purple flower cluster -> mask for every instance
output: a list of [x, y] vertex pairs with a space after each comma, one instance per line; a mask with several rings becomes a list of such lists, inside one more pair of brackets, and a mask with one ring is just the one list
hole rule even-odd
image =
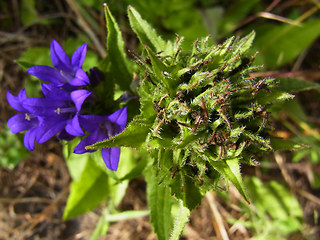
[[[83, 88], [90, 83], [88, 76], [81, 67], [86, 56], [87, 47], [85, 43], [75, 51], [70, 59], [64, 51], [57, 41], [53, 40], [51, 44], [51, 59], [54, 67], [39, 65], [31, 67], [27, 72], [48, 83], [48, 84], [41, 83], [41, 87], [44, 97], [32, 98], [28, 98], [24, 88], [19, 92], [18, 96], [14, 96], [9, 92], [7, 92], [7, 99], [12, 108], [20, 112], [8, 120], [8, 126], [13, 133], [16, 133], [27, 130], [24, 137], [24, 144], [27, 149], [32, 151], [35, 146], [35, 142], [40, 144], [45, 142], [54, 136], [56, 136], [60, 139], [70, 140], [76, 137], [86, 136], [85, 131], [90, 133], [74, 148], [74, 153], [79, 154], [96, 150], [87, 150], [85, 147], [114, 136], [120, 133], [125, 129], [127, 118], [127, 111], [126, 107], [120, 109], [110, 115], [101, 116], [99, 115], [84, 115], [82, 106], [86, 99], [91, 95], [90, 91]], [[112, 148], [106, 148], [101, 150], [103, 160], [108, 168], [112, 170], [117, 170], [120, 153], [120, 148], [114, 147]]]

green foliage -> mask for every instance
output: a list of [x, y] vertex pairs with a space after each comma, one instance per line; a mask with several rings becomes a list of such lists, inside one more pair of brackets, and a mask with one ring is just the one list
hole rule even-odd
[[148, 22], [141, 18], [140, 14], [132, 7], [128, 6], [128, 14], [131, 26], [133, 30], [134, 30], [138, 37], [141, 42], [142, 43], [151, 48], [152, 51], [159, 52], [163, 51], [166, 52], [166, 51], [171, 49], [171, 42], [165, 42], [148, 23]]
[[98, 240], [100, 236], [104, 236], [106, 234], [109, 227], [110, 223], [115, 222], [121, 221], [122, 220], [126, 220], [143, 217], [149, 215], [149, 211], [148, 210], [144, 210], [136, 211], [130, 210], [118, 213], [110, 214], [108, 209], [105, 209], [93, 233], [90, 238], [90, 240]]
[[[119, 167], [117, 174], [115, 174], [106, 168], [101, 157], [101, 153], [98, 151], [94, 153], [84, 154], [79, 155], [73, 153], [73, 149], [80, 141], [76, 139], [64, 146], [64, 153], [69, 171], [73, 180], [64, 215], [65, 219], [73, 218], [97, 207], [100, 203], [108, 198], [109, 200], [108, 204], [110, 205], [112, 209], [119, 204], [124, 196], [128, 183], [127, 181], [140, 174], [130, 175], [130, 173], [135, 169], [136, 161], [141, 160], [133, 152], [133, 150], [127, 149], [122, 149]], [[120, 178], [123, 181], [120, 183]]]
[[124, 44], [121, 33], [118, 26], [110, 12], [106, 4], [105, 5], [105, 13], [107, 24], [108, 35], [107, 38], [107, 45], [108, 55], [107, 60], [109, 63], [109, 69], [107, 72], [109, 77], [113, 78], [113, 81], [120, 85], [121, 90], [128, 90], [132, 79], [132, 76], [129, 62], [124, 51]]
[[301, 149], [307, 147], [303, 145], [293, 141], [285, 139], [277, 138], [276, 139], [275, 137], [270, 139], [272, 148], [276, 151], [279, 150], [296, 150]]
[[223, 15], [222, 19], [219, 23], [219, 33], [221, 33], [225, 34], [233, 31], [236, 27], [239, 22], [245, 18], [252, 9], [260, 4], [260, 1], [256, 0], [241, 0], [239, 1], [235, 1], [230, 4], [230, 8], [224, 9], [226, 11]]
[[110, 189], [108, 189], [109, 179], [105, 172], [100, 168], [96, 164], [93, 160], [90, 155], [85, 154], [79, 155], [74, 154], [73, 151], [74, 147], [80, 142], [76, 139], [64, 146], [64, 155], [66, 159], [68, 168], [73, 181], [71, 184], [70, 193], [64, 214], [64, 219], [68, 219], [73, 218], [86, 212], [91, 210], [99, 205], [101, 201], [105, 200], [109, 193]]
[[21, 20], [24, 25], [29, 25], [35, 22], [38, 17], [38, 15], [35, 6], [35, 0], [23, 0], [21, 6]]
[[49, 48], [41, 47], [33, 47], [35, 48], [30, 48], [23, 52], [22, 54], [16, 62], [17, 63], [25, 70], [26, 70], [32, 66], [37, 65], [52, 65], [50, 57], [50, 50]]
[[246, 177], [244, 181], [247, 187], [247, 191], [252, 203], [249, 205], [240, 205], [244, 212], [244, 215], [250, 219], [245, 222], [241, 220], [233, 219], [229, 219], [229, 222], [246, 226], [247, 228], [251, 228], [255, 233], [255, 239], [288, 239], [287, 237], [291, 234], [301, 231], [303, 227], [302, 222], [303, 214], [300, 205], [293, 195], [291, 195], [287, 188], [281, 184], [275, 181], [271, 181], [264, 184], [256, 177]]
[[138, 120], [133, 120], [124, 131], [121, 135], [117, 135], [117, 137], [112, 137], [109, 141], [105, 141], [99, 142], [93, 145], [85, 147], [88, 149], [99, 149], [107, 147], [120, 146], [137, 148], [141, 146], [145, 141], [147, 133], [148, 133], [149, 129], [147, 128], [150, 126]]
[[23, 25], [26, 26], [30, 26], [34, 24], [49, 24], [53, 21], [49, 18], [45, 18], [40, 15], [38, 11], [39, 11], [39, 6], [43, 5], [41, 4], [43, 3], [38, 4], [39, 1], [31, 0], [22, 0], [19, 5], [20, 15], [20, 19]]
[[273, 25], [267, 25], [260, 28], [256, 28], [257, 32], [257, 37], [254, 46], [255, 49], [259, 49], [260, 55], [263, 58], [262, 61], [268, 68], [275, 68], [283, 65], [290, 62], [296, 58], [319, 36], [320, 32], [320, 19], [313, 19], [304, 22], [299, 26], [286, 24], [282, 24], [277, 26]]
[[109, 179], [105, 172], [101, 170], [98, 166], [96, 166], [95, 162], [87, 158], [88, 159], [84, 159], [85, 165], [83, 170], [79, 177], [78, 181], [74, 179], [71, 185], [70, 193], [64, 214], [64, 219], [69, 219], [75, 217], [84, 213], [96, 207], [109, 195], [108, 182]]
[[[274, 118], [281, 120], [284, 126], [297, 134], [294, 138], [290, 139], [290, 141], [300, 146], [304, 146], [304, 148], [300, 148], [300, 150], [294, 153], [293, 161], [297, 161], [303, 158], [308, 156], [311, 162], [312, 163], [316, 164], [320, 162], [320, 149], [319, 145], [320, 141], [320, 135], [313, 124], [309, 121], [307, 116], [300, 104], [296, 101], [288, 101], [277, 106], [277, 109], [273, 111]], [[279, 113], [286, 114], [290, 119], [279, 119]], [[296, 130], [296, 126], [292, 124], [294, 123], [299, 127], [299, 131]], [[306, 150], [305, 147], [309, 147]], [[303, 133], [307, 132], [308, 134]], [[298, 148], [295, 149], [298, 150]]]
[[[320, 24], [319, 19], [308, 20], [297, 26], [286, 24], [256, 24], [257, 38], [253, 32], [242, 38], [228, 38], [219, 45], [212, 45], [213, 38], [203, 38], [210, 31], [214, 36], [226, 36], [233, 32], [249, 14], [262, 9], [258, 0], [244, 1], [199, 1], [193, 0], [137, 1], [125, 0], [131, 4], [127, 11], [131, 27], [142, 45], [142, 54], [132, 54], [135, 58], [135, 66], [128, 60], [119, 26], [106, 4], [105, 12], [108, 34], [106, 44], [108, 56], [100, 62], [99, 67], [108, 76], [105, 83], [94, 90], [100, 96], [104, 96], [105, 104], [110, 111], [118, 106], [114, 99], [124, 91], [137, 93], [132, 81], [134, 72], [138, 74], [139, 83], [140, 111], [133, 119], [122, 134], [105, 141], [91, 145], [87, 149], [98, 149], [115, 146], [130, 147], [136, 149], [122, 148], [119, 170], [115, 173], [106, 169], [99, 153], [76, 155], [72, 153], [76, 142], [69, 143], [64, 149], [69, 170], [73, 180], [64, 218], [69, 219], [92, 209], [107, 199], [106, 208], [91, 238], [96, 240], [108, 230], [110, 222], [148, 215], [149, 211], [138, 212], [130, 211], [119, 213], [115, 209], [124, 195], [129, 180], [145, 174], [148, 186], [147, 194], [152, 225], [159, 239], [178, 239], [192, 209], [199, 205], [206, 192], [232, 183], [246, 200], [252, 202], [252, 206], [244, 205], [240, 206], [251, 221], [231, 220], [253, 229], [257, 239], [284, 239], [288, 235], [301, 230], [302, 213], [298, 203], [285, 187], [275, 181], [263, 185], [258, 178], [246, 178], [243, 183], [240, 168], [242, 164], [255, 165], [254, 157], [269, 150], [295, 150], [293, 161], [297, 162], [307, 157], [315, 164], [320, 162], [319, 134], [316, 128], [312, 125], [296, 100], [283, 101], [294, 98], [291, 93], [314, 89], [319, 91], [319, 83], [290, 78], [283, 79], [255, 78], [250, 75], [261, 67], [253, 65], [255, 57], [250, 54], [251, 49], [258, 50], [257, 62], [273, 69], [290, 63], [303, 53], [319, 35]], [[1, 165], [12, 167], [27, 155], [21, 149], [21, 140], [5, 131], [0, 134], [0, 146]], [[51, 65], [48, 48], [29, 48], [16, 62], [24, 69], [40, 64]], [[292, 121], [300, 128], [297, 137], [285, 140], [268, 136], [271, 129], [268, 121], [271, 114], [294, 133]], [[21, 1], [22, 23], [26, 26], [41, 22], [35, 1]], [[87, 7], [96, 7], [100, 0], [75, 1], [76, 7], [93, 29], [100, 32], [100, 24], [95, 21]], [[80, 35], [75, 38], [70, 38], [64, 43], [70, 53], [88, 36]], [[85, 71], [98, 64], [97, 54], [89, 50], [83, 67]], [[27, 87], [35, 97], [39, 89], [34, 88], [34, 84], [29, 80]], [[280, 109], [285, 109], [291, 121], [279, 118]], [[202, 18], [197, 4], [213, 8], [202, 10]], [[314, 188], [319, 186], [319, 177], [315, 172]], [[186, 40], [179, 36], [173, 41], [173, 32], [184, 36]], [[11, 150], [6, 151], [8, 142]], [[308, 136], [302, 131], [311, 132]], [[145, 21], [138, 12], [143, 13]], [[151, 25], [157, 26], [157, 32]], [[216, 37], [214, 42], [221, 42]]]
[[[192, 48], [192, 43], [199, 38], [203, 37], [208, 35], [209, 31], [205, 26], [203, 17], [200, 10], [196, 7], [197, 3], [197, 0], [173, 0], [151, 1], [144, 1], [126, 0], [124, 4], [133, 6], [139, 13], [143, 14], [145, 20], [156, 28], [157, 32], [167, 39], [172, 39], [176, 33], [185, 37], [186, 39], [182, 44], [184, 48], [188, 49]], [[152, 45], [147, 44], [151, 49]], [[162, 51], [165, 49], [161, 49]]]
[[0, 129], [0, 168], [4, 167], [12, 169], [13, 168], [19, 163], [28, 157], [30, 153], [26, 149], [23, 144], [23, 140], [22, 140], [21, 136], [13, 134], [10, 131], [6, 126], [4, 129]]
[[190, 213], [189, 209], [183, 206], [183, 202], [181, 201], [179, 201], [179, 207], [175, 215], [173, 229], [170, 238], [170, 240], [178, 240], [182, 231], [183, 231], [185, 224], [189, 221], [189, 217]]
[[[183, 229], [185, 224], [188, 222], [190, 213], [189, 209], [184, 206], [183, 201], [179, 200], [179, 201], [172, 197], [172, 191], [170, 194], [170, 189], [166, 185], [162, 183], [159, 186], [158, 178], [161, 173], [158, 168], [156, 168], [149, 166], [145, 171], [146, 180], [148, 184], [147, 187], [147, 194], [148, 204], [150, 211], [151, 222], [159, 240], [178, 240]], [[188, 201], [193, 201], [192, 199], [198, 197], [193, 194], [192, 189], [190, 192], [190, 185], [193, 185], [192, 182], [186, 182], [184, 186], [178, 190], [181, 192], [188, 192]]]
[[170, 195], [170, 189], [165, 186], [159, 186], [157, 179], [153, 176], [156, 174], [156, 170], [154, 168], [146, 169], [146, 181], [148, 182], [147, 189], [148, 206], [149, 206], [151, 217], [151, 222], [155, 232], [157, 235], [159, 240], [169, 239], [170, 230], [172, 226], [171, 211], [171, 207], [173, 200]]

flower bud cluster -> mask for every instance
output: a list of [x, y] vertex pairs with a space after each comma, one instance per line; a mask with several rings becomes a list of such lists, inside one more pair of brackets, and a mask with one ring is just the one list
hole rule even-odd
[[231, 38], [221, 45], [210, 47], [208, 38], [196, 42], [191, 53], [184, 53], [179, 46], [180, 39], [176, 41], [175, 49], [170, 56], [163, 53], [155, 53], [150, 49], [146, 47], [146, 57], [139, 57], [138, 62], [141, 68], [141, 75], [142, 81], [139, 91], [141, 98], [141, 113], [149, 113], [140, 116], [147, 116], [146, 122], [153, 122], [148, 134], [146, 144], [149, 149], [156, 152], [163, 181], [168, 181], [172, 186], [177, 172], [182, 176], [192, 178], [197, 186], [202, 186], [204, 179], [208, 185], [214, 185], [221, 176], [232, 179], [237, 179], [226, 172], [226, 168], [230, 169], [231, 162], [236, 164], [235, 172], [239, 170], [239, 164], [244, 163], [255, 165], [254, 157], [258, 154], [272, 149], [268, 136], [268, 99], [270, 91], [275, 85], [275, 80], [255, 77], [250, 74], [259, 68], [252, 66], [255, 56], [251, 56], [247, 53], [254, 36], [253, 32], [243, 39]]

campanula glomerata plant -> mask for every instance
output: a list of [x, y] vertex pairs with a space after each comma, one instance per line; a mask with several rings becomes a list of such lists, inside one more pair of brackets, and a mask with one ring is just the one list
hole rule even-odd
[[[145, 176], [147, 184], [147, 195], [152, 224], [159, 239], [178, 239], [191, 211], [200, 204], [207, 191], [227, 188], [230, 181], [235, 186], [244, 198], [249, 202], [241, 176], [241, 164], [258, 165], [256, 157], [266, 152], [276, 150], [279, 140], [270, 138], [269, 132], [271, 131], [269, 110], [273, 103], [294, 97], [276, 88], [277, 81], [273, 79], [256, 77], [251, 74], [261, 67], [253, 65], [256, 55], [251, 53], [250, 48], [256, 33], [252, 32], [244, 37], [231, 37], [221, 44], [213, 45], [209, 37], [197, 40], [190, 51], [182, 47], [183, 37], [177, 36], [176, 41], [165, 41], [156, 32], [140, 15], [133, 7], [128, 7], [128, 14], [131, 27], [143, 47], [141, 52], [135, 51], [125, 52], [121, 32], [107, 6], [105, 6], [108, 33], [107, 42], [108, 54], [99, 67], [93, 66], [88, 74], [81, 68], [86, 56], [87, 45], [83, 44], [69, 58], [57, 41], [53, 40], [51, 44], [51, 58], [53, 66], [33, 66], [27, 72], [43, 81], [41, 85], [43, 97], [29, 98], [23, 88], [17, 97], [8, 92], [7, 97], [9, 104], [19, 112], [8, 121], [8, 125], [13, 133], [25, 131], [24, 143], [27, 149], [34, 150], [35, 143], [40, 144], [55, 136], [66, 143], [65, 148], [71, 148], [73, 158], [82, 154], [88, 155], [87, 167], [99, 172], [96, 183], [83, 182], [83, 187], [89, 189], [83, 199], [91, 199], [92, 203], [89, 207], [84, 207], [84, 200], [79, 199], [72, 186], [66, 210], [65, 218], [69, 218], [93, 208], [107, 197], [117, 194], [108, 184], [114, 180], [114, 185], [141, 175]], [[117, 174], [121, 147], [140, 150], [141, 156], [121, 179]], [[122, 168], [129, 167], [129, 160], [123, 159]], [[174, 205], [178, 205], [178, 212], [173, 214], [171, 210]], [[101, 149], [101, 156], [89, 154]], [[74, 184], [74, 189], [80, 189], [79, 182]], [[100, 166], [101, 160], [109, 170]], [[101, 181], [110, 187], [102, 186]], [[83, 175], [89, 172], [84, 170]]]

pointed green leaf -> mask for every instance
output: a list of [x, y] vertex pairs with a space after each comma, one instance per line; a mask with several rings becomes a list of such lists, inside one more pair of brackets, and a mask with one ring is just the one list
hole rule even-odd
[[94, 161], [87, 160], [85, 168], [83, 172], [79, 181], [73, 181], [71, 185], [70, 194], [68, 198], [67, 203], [63, 217], [64, 219], [68, 219], [73, 218], [86, 212], [91, 210], [99, 205], [109, 195], [108, 184], [108, 177], [105, 172], [100, 169], [95, 163]]
[[190, 210], [191, 212], [196, 207], [201, 204], [202, 196], [199, 187], [195, 185], [194, 179], [188, 176], [181, 174], [181, 172], [177, 172], [174, 177], [172, 181], [171, 188], [171, 194], [175, 196], [178, 199], [182, 200], [184, 206]]
[[269, 104], [280, 101], [284, 100], [293, 99], [294, 97], [294, 95], [284, 92], [276, 90], [272, 90], [270, 93], [266, 93], [262, 91], [259, 92], [256, 98], [259, 102], [259, 103], [264, 105]]
[[150, 58], [152, 63], [152, 67], [155, 74], [157, 78], [162, 80], [164, 79], [163, 72], [167, 71], [167, 67], [165, 65], [155, 54], [149, 47], [145, 45], [145, 48]]
[[234, 53], [238, 53], [242, 54], [246, 52], [251, 46], [255, 37], [255, 33], [253, 30], [251, 33], [246, 36], [242, 38], [237, 42], [234, 44], [232, 45], [235, 45]]
[[176, 215], [173, 226], [173, 229], [171, 235], [170, 240], [179, 240], [180, 235], [183, 230], [185, 225], [189, 220], [190, 212], [188, 208], [184, 207], [182, 202], [180, 199], [179, 204], [179, 208]]
[[107, 41], [107, 45], [108, 57], [111, 64], [109, 74], [111, 74], [113, 78], [115, 83], [119, 84], [122, 90], [128, 90], [132, 79], [132, 72], [130, 69], [130, 64], [126, 56], [124, 49], [124, 42], [122, 38], [121, 32], [118, 26], [110, 12], [106, 3], [105, 6], [105, 15], [107, 22], [107, 28], [108, 32]]
[[297, 92], [315, 89], [316, 90], [320, 91], [320, 84], [315, 82], [308, 81], [294, 78], [281, 78], [277, 80], [279, 80], [279, 84], [277, 87], [277, 89], [284, 91], [291, 92]]
[[272, 148], [276, 151], [277, 150], [298, 150], [306, 147], [305, 145], [296, 143], [296, 142], [291, 141], [287, 139], [273, 138], [271, 138], [271, 144]]
[[128, 9], [128, 13], [130, 24], [132, 28], [137, 35], [141, 43], [148, 46], [149, 47], [155, 52], [163, 52], [161, 51], [167, 52], [165, 51], [171, 52], [173, 48], [172, 43], [168, 42], [168, 43], [163, 40], [149, 24], [148, 22], [143, 19], [142, 18], [140, 14], [131, 6], [129, 6]]
[[231, 181], [241, 194], [247, 202], [249, 202], [244, 187], [240, 171], [240, 167], [238, 159], [233, 159], [222, 161], [223, 160], [215, 161], [211, 160], [213, 159], [208, 158], [211, 166], [220, 173], [227, 179]]
[[147, 184], [147, 193], [148, 205], [150, 209], [151, 224], [152, 224], [155, 233], [156, 233], [159, 240], [168, 240], [171, 228], [172, 228], [171, 209], [172, 202], [173, 200], [170, 194], [170, 188], [166, 186], [159, 185], [158, 182], [157, 173], [153, 166], [145, 171]]
[[102, 141], [86, 147], [88, 149], [100, 149], [110, 147], [130, 147], [137, 148], [143, 145], [149, 131], [150, 126], [142, 122], [133, 120], [125, 130], [120, 134], [115, 136], [115, 137]]

